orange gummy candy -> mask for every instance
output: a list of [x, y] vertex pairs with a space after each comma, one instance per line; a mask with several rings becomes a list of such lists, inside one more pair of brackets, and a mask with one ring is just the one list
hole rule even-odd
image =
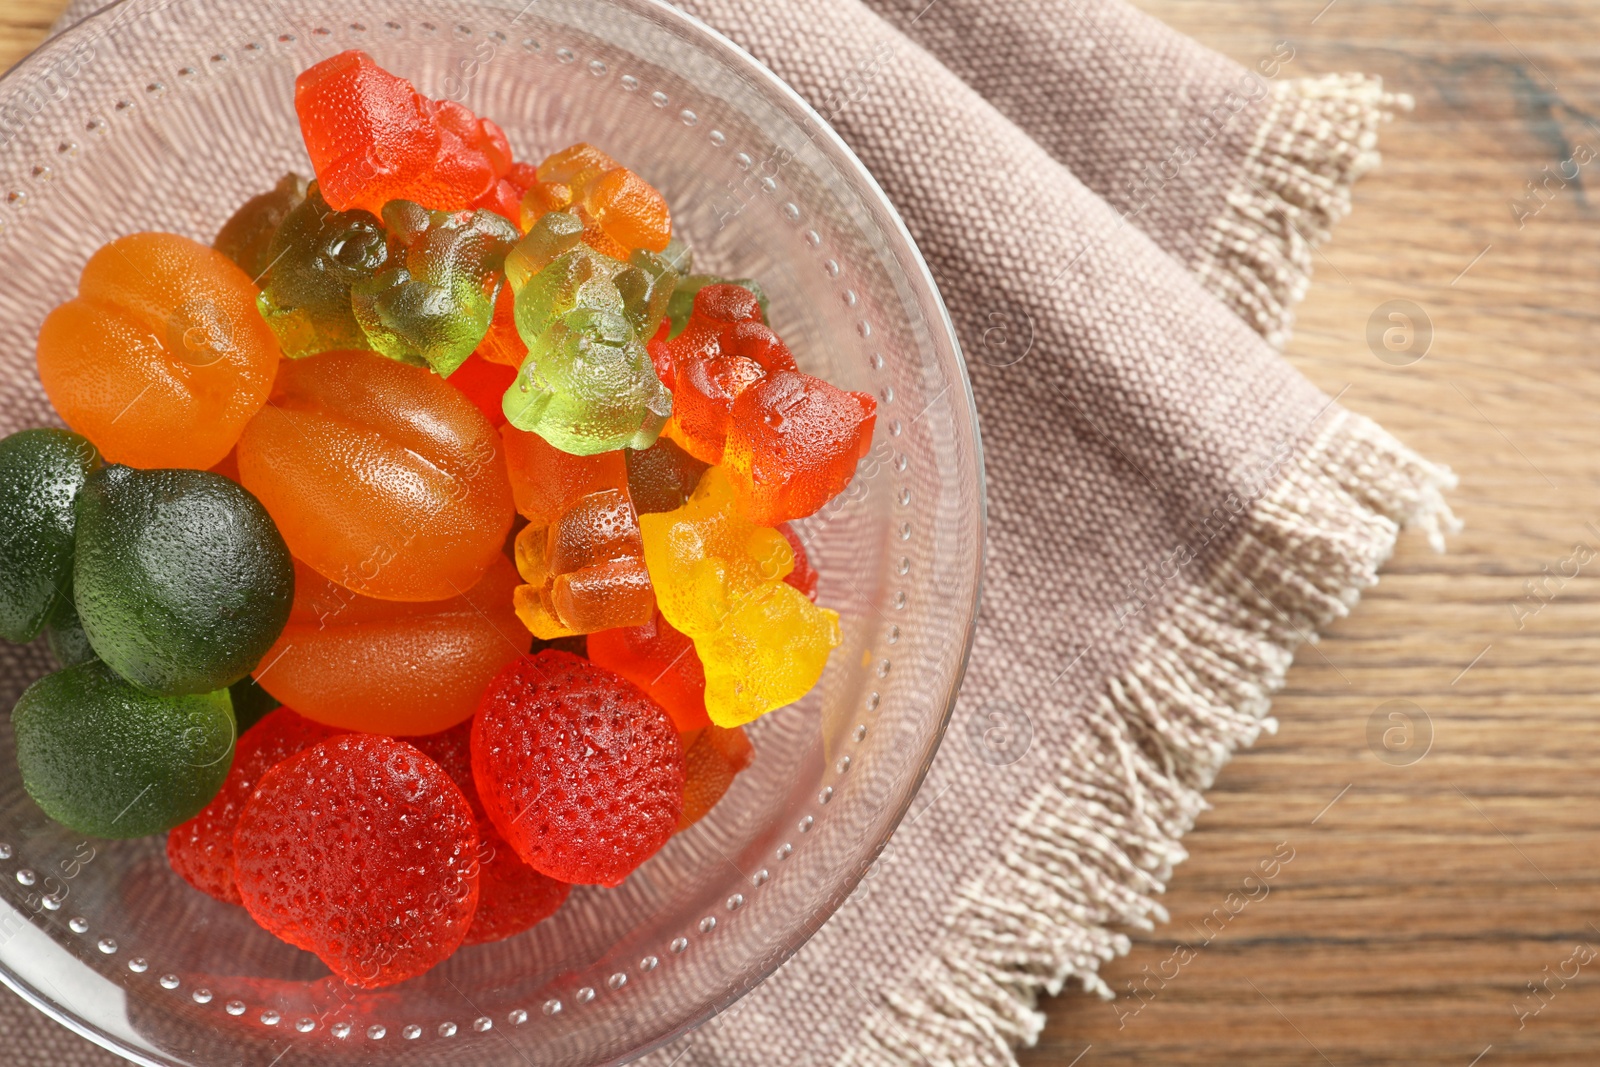
[[583, 241], [597, 251], [625, 262], [635, 250], [664, 251], [671, 237], [671, 214], [664, 197], [645, 180], [593, 146], [581, 142], [551, 155], [536, 168], [537, 180], [528, 189], [522, 204], [522, 228], [526, 233], [548, 211], [572, 211], [583, 221]]
[[684, 804], [677, 830], [687, 829], [707, 814], [729, 790], [735, 776], [748, 766], [753, 756], [753, 747], [740, 727], [725, 729], [711, 724], [696, 734], [685, 734], [682, 738], [685, 750], [685, 781]]
[[141, 233], [119, 238], [97, 251], [84, 267], [77, 297], [52, 310], [40, 330], [37, 353], [39, 376], [52, 403], [69, 426], [93, 441], [107, 461], [143, 468], [209, 468], [224, 458], [270, 393], [280, 359], [277, 340], [256, 309], [257, 290], [246, 273], [216, 250], [174, 234]]
[[242, 483], [267, 507], [294, 556], [325, 577], [366, 596], [389, 600], [434, 601], [459, 596], [472, 588], [500, 555], [513, 518], [511, 493], [496, 433], [471, 401], [428, 369], [399, 363], [370, 352], [331, 352], [285, 363], [270, 401], [249, 424], [239, 442], [238, 462]]
[[520, 580], [509, 560], [501, 554], [491, 563], [483, 578], [462, 596], [443, 601], [402, 603], [363, 597], [327, 580], [296, 560], [294, 605], [288, 624], [276, 644], [263, 657], [255, 675], [263, 686], [306, 718], [342, 729], [399, 736], [438, 733], [472, 716], [487, 685], [503, 667], [530, 651], [531, 637], [512, 610], [512, 592]]

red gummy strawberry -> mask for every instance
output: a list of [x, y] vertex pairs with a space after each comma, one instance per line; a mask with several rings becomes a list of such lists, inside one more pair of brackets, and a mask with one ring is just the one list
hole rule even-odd
[[576, 656], [548, 649], [509, 664], [487, 688], [471, 733], [473, 773], [483, 805], [495, 826], [528, 865], [562, 882], [615, 886], [658, 850], [674, 832], [682, 810], [685, 766], [678, 734], [668, 713], [629, 681]]
[[379, 735], [347, 734], [311, 747], [270, 769], [242, 812], [234, 835], [235, 874], [244, 905], [260, 926], [289, 943], [317, 954], [338, 977], [356, 986], [375, 989], [421, 974], [454, 953], [472, 923], [479, 891], [475, 860], [479, 842], [472, 811], [462, 792], [439, 765], [410, 744]]
[[776, 528], [790, 544], [794, 557], [793, 570], [785, 577], [784, 581], [807, 596], [812, 602], [816, 602], [819, 574], [811, 562], [803, 543], [798, 534], [789, 523], [782, 523]]
[[483, 809], [471, 771], [471, 719], [444, 732], [411, 739], [415, 745], [436, 762], [461, 789], [476, 817], [479, 834], [479, 894], [477, 910], [463, 943], [469, 945], [500, 940], [523, 931], [554, 914], [569, 895], [571, 886], [540, 873], [522, 861], [494, 828]]
[[284, 706], [274, 710], [238, 738], [228, 776], [212, 801], [197, 815], [168, 833], [166, 852], [171, 868], [196, 888], [226, 903], [243, 904], [235, 881], [233, 862], [233, 835], [241, 812], [263, 777], [276, 764], [342, 732], [304, 718]]

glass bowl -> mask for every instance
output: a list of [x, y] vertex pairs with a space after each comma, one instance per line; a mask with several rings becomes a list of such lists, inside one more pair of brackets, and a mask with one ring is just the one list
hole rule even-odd
[[[771, 296], [771, 320], [807, 370], [880, 400], [875, 443], [848, 492], [800, 526], [821, 575], [820, 602], [841, 612], [844, 640], [812, 694], [751, 727], [757, 757], [716, 810], [614, 890], [579, 888], [556, 918], [505, 942], [464, 949], [429, 974], [389, 989], [356, 993], [331, 978], [316, 958], [275, 941], [238, 910], [191, 889], [166, 868], [162, 840], [88, 841], [44, 818], [15, 775], [10, 724], [0, 725], [0, 980], [67, 1026], [140, 1064], [268, 1067], [293, 1048], [292, 1064], [589, 1064], [626, 1060], [683, 1033], [752, 988], [807, 939], [850, 892], [906, 809], [946, 725], [969, 650], [981, 572], [983, 496], [975, 412], [956, 340], [928, 272], [894, 210], [855, 157], [795, 93], [722, 37], [654, 0], [472, 2], [128, 0], [51, 41], [0, 81], [0, 374], [0, 434], [56, 421], [34, 372], [34, 336], [48, 309], [71, 296], [82, 264], [101, 243], [130, 232], [163, 229], [207, 242], [235, 207], [291, 170], [308, 172], [291, 103], [295, 73], [345, 48], [360, 47], [434, 97], [449, 96], [500, 122], [523, 160], [587, 139], [640, 171], [667, 195], [704, 271], [761, 279]], [[42, 644], [0, 650], [0, 699], [6, 706], [52, 665]]]

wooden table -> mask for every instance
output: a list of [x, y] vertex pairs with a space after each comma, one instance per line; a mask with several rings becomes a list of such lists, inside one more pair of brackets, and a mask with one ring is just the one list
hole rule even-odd
[[[1411, 535], [1356, 614], [1302, 654], [1274, 708], [1282, 727], [1222, 773], [1165, 900], [1173, 918], [1105, 971], [1119, 992], [1138, 982], [1143, 993], [1112, 1006], [1074, 992], [1049, 1003], [1050, 1026], [1025, 1065], [1430, 1065], [1591, 1064], [1600, 1059], [1600, 905], [1590, 867], [1600, 841], [1600, 725], [1594, 717], [1600, 665], [1600, 418], [1590, 406], [1600, 394], [1600, 307], [1594, 297], [1600, 258], [1600, 208], [1588, 183], [1600, 177], [1600, 158], [1516, 216], [1511, 205], [1577, 152], [1600, 155], [1600, 7], [1563, 0], [1333, 0], [1138, 0], [1147, 10], [1248, 65], [1286, 39], [1296, 52], [1284, 75], [1369, 70], [1416, 97], [1416, 110], [1384, 131], [1384, 166], [1359, 186], [1355, 212], [1320, 256], [1289, 356], [1314, 380], [1462, 476], [1453, 503], [1468, 527], [1440, 557]], [[1369, 317], [1396, 298], [1420, 304], [1435, 330], [1426, 358], [1405, 367], [1379, 361], [1366, 343]], [[1411, 701], [1431, 721], [1432, 746], [1410, 765], [1380, 762], [1367, 742], [1370, 720], [1389, 726], [1390, 701]], [[0, 67], [12, 62], [40, 39], [62, 0], [0, 0]], [[1172, 961], [1176, 943], [1204, 941], [1207, 920], [1282, 844], [1294, 857], [1269, 884], [1180, 969]]]

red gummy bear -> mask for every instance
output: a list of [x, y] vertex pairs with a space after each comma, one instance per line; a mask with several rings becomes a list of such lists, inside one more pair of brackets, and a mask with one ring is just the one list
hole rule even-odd
[[500, 428], [508, 422], [502, 404], [504, 394], [517, 378], [517, 369], [489, 361], [480, 354], [482, 346], [469, 358], [446, 380], [468, 398], [484, 415], [493, 427]]
[[317, 954], [337, 976], [358, 987], [379, 988], [423, 973], [455, 952], [471, 925], [479, 893], [475, 859], [479, 841], [471, 808], [459, 788], [439, 766], [410, 744], [378, 735], [347, 734], [309, 748], [269, 770], [241, 814], [234, 836], [235, 874], [244, 905], [263, 928], [291, 944]]
[[667, 341], [661, 333], [647, 345], [659, 377], [673, 392], [673, 412], [666, 433], [695, 458], [707, 464], [720, 464], [735, 399], [750, 385], [772, 371], [797, 369], [788, 347], [762, 322], [759, 304], [753, 293], [740, 285], [708, 285], [696, 292], [688, 324], [679, 336]]
[[858, 461], [870, 450], [877, 402], [869, 394], [843, 391], [821, 379], [789, 370], [775, 370], [741, 392], [734, 403], [722, 461], [743, 513], [757, 525], [770, 526], [812, 514], [842, 491], [854, 475]]
[[591, 661], [618, 674], [637, 685], [666, 710], [680, 734], [701, 729], [710, 724], [704, 701], [705, 679], [703, 666], [691, 640], [670, 625], [656, 608], [650, 622], [640, 626], [612, 628], [590, 634], [587, 649]]
[[532, 164], [514, 162], [507, 171], [502, 174], [488, 192], [471, 206], [475, 209], [483, 209], [495, 212], [521, 228], [521, 202], [527, 191], [537, 180], [537, 168]]
[[474, 813], [480, 838], [478, 857], [479, 893], [477, 909], [463, 944], [470, 945], [500, 940], [521, 932], [554, 914], [570, 894], [570, 885], [545, 876], [522, 861], [489, 822], [472, 776], [471, 753], [471, 723], [470, 719], [446, 731], [413, 739], [415, 745], [438, 763], [462, 791]]
[[556, 879], [575, 884], [617, 885], [664, 844], [676, 829], [682, 810], [685, 769], [683, 750], [670, 716], [632, 683], [575, 655], [548, 649], [510, 664], [488, 688], [471, 733], [473, 773], [481, 800], [493, 824], [527, 864]]
[[776, 528], [789, 543], [794, 555], [794, 565], [792, 570], [783, 580], [804, 594], [815, 604], [817, 597], [819, 573], [813, 565], [802, 541], [798, 534], [789, 523], [782, 523]]
[[191, 885], [217, 899], [232, 904], [243, 904], [234, 876], [234, 832], [241, 813], [266, 772], [279, 763], [316, 744], [338, 735], [341, 731], [304, 718], [284, 706], [272, 711], [238, 738], [228, 776], [213, 800], [197, 815], [168, 833], [166, 851], [170, 867]]
[[434, 102], [418, 93], [410, 82], [384, 71], [364, 52], [350, 49], [304, 70], [296, 79], [295, 103], [303, 137], [325, 200], [337, 211], [360, 208], [378, 215], [389, 200], [407, 199], [433, 210], [461, 211], [498, 192], [497, 182], [511, 172], [512, 162], [508, 142], [499, 127], [453, 102]]

